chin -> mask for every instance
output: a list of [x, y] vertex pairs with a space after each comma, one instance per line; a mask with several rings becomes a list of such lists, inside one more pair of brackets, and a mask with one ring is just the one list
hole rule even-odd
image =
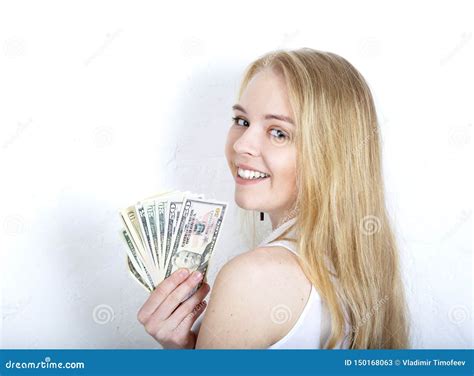
[[254, 210], [258, 211], [262, 209], [258, 206], [260, 206], [258, 202], [255, 202], [255, 199], [251, 197], [247, 197], [251, 195], [247, 195], [249, 194], [235, 192], [235, 196], [234, 197], [236, 205], [242, 209], [249, 210]]

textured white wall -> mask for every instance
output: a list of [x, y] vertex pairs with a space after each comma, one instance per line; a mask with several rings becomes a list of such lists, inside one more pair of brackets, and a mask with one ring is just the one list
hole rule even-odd
[[[229, 202], [231, 207], [210, 274], [211, 282], [221, 264], [246, 248], [239, 236], [237, 213], [233, 199], [233, 183], [222, 151], [239, 80], [247, 63], [265, 52], [278, 48], [310, 47], [335, 52], [350, 60], [366, 77], [375, 95], [382, 124], [383, 149], [388, 197], [400, 242], [414, 328], [414, 348], [472, 348], [472, 282], [471, 209], [468, 193], [472, 188], [468, 162], [472, 130], [472, 29], [464, 1], [442, 7], [431, 2], [387, 5], [376, 2], [319, 2], [315, 1], [137, 2], [12, 2], [0, 6], [0, 162], [1, 166], [0, 221], [2, 301], [2, 348], [159, 348], [136, 321], [136, 312], [148, 296], [126, 272], [124, 246], [118, 234], [121, 224], [116, 210], [164, 188], [189, 190]], [[94, 320], [94, 310], [106, 313]]]

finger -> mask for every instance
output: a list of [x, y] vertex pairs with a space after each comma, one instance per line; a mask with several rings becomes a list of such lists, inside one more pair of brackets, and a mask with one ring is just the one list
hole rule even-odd
[[198, 284], [202, 278], [202, 274], [198, 271], [194, 271], [188, 278], [177, 287], [176, 287], [174, 291], [166, 297], [165, 301], [159, 306], [153, 314], [154, 319], [163, 320], [168, 319], [173, 312]]
[[210, 286], [206, 283], [203, 283], [201, 287], [188, 299], [179, 306], [171, 315], [169, 319], [169, 324], [171, 328], [177, 327], [194, 308], [206, 297], [210, 290]]
[[[165, 318], [162, 317], [163, 312], [162, 308], [157, 309], [150, 317], [147, 322], [147, 326], [152, 332], [160, 328], [165, 332], [171, 332], [177, 327], [187, 314], [189, 314], [198, 303], [202, 301], [209, 291], [210, 287], [207, 283], [203, 284], [190, 298], [178, 305], [176, 309]], [[165, 307], [169, 304], [165, 301], [161, 307]]]
[[175, 290], [178, 285], [185, 281], [189, 274], [189, 269], [185, 268], [180, 268], [173, 273], [167, 278], [160, 283], [150, 295], [139, 311], [137, 315], [138, 321], [144, 324], [150, 317], [153, 313], [163, 302], [167, 298], [169, 294]]
[[198, 319], [205, 310], [207, 306], [207, 302], [203, 300], [197, 304], [191, 312], [187, 314], [181, 322], [173, 331], [176, 333], [179, 333], [188, 334], [196, 320]]

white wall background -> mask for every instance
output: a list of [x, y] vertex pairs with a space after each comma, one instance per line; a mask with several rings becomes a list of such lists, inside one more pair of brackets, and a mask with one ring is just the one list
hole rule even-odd
[[[388, 200], [400, 242], [413, 322], [413, 348], [472, 348], [472, 208], [468, 192], [472, 192], [472, 92], [473, 40], [467, 2], [394, 2], [242, 1], [201, 1], [160, 2], [105, 1], [99, 2], [2, 2], [0, 8], [0, 204], [1, 277], [2, 287], [2, 348], [159, 348], [136, 320], [136, 312], [148, 296], [129, 275], [125, 267], [125, 249], [117, 231], [122, 227], [116, 210], [164, 188], [189, 190], [230, 202], [231, 208], [210, 275], [211, 282], [218, 268], [234, 254], [246, 250], [240, 238], [231, 178], [222, 152], [237, 88], [245, 66], [258, 56], [273, 49], [307, 47], [339, 53], [355, 65], [370, 82], [380, 113]], [[102, 308], [111, 315], [94, 320], [93, 311]]]

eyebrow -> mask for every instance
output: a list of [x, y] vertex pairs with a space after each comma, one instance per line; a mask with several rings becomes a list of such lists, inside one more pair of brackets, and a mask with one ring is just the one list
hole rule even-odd
[[[268, 114], [264, 116], [264, 119], [274, 119], [286, 122], [290, 124], [295, 125], [293, 120], [290, 117], [282, 115], [270, 114]], [[238, 110], [246, 114], [247, 114], [246, 110], [240, 105], [239, 104], [235, 104], [232, 108], [234, 110]]]

